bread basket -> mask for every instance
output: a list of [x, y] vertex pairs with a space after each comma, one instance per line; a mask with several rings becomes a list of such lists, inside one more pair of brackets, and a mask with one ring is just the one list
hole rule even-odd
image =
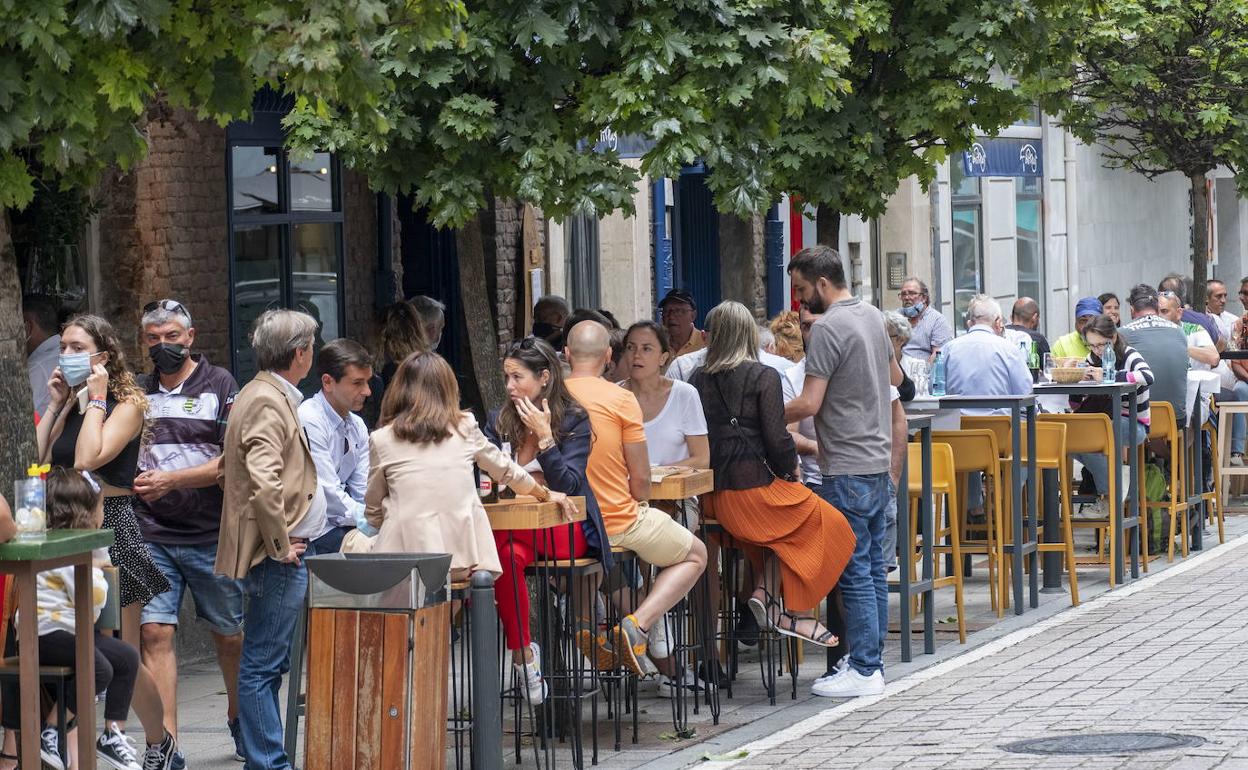
[[1051, 370], [1051, 378], [1055, 383], [1064, 384], [1073, 384], [1079, 382], [1084, 378], [1085, 370], [1083, 367], [1075, 367], [1066, 366], [1062, 367], [1056, 367]]

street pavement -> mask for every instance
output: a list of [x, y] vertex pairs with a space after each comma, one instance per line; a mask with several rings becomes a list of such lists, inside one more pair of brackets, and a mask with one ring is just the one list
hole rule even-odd
[[[1028, 767], [1248, 767], [1248, 697], [1237, 694], [1248, 681], [1248, 599], [1240, 589], [1248, 560], [1248, 518], [1227, 519], [1228, 544], [1216, 550], [1216, 532], [1209, 533], [1206, 553], [1168, 566], [1163, 555], [1144, 579], [1109, 592], [1104, 566], [1080, 566], [1081, 608], [1070, 608], [1067, 591], [1041, 594], [1041, 607], [999, 621], [989, 607], [983, 565], [967, 583], [969, 640], [960, 646], [952, 623], [939, 625], [937, 654], [922, 655], [921, 635], [916, 636], [914, 661], [900, 662], [896, 625], [885, 648], [889, 687], [884, 697], [846, 702], [816, 698], [808, 693], [811, 682], [823, 672], [823, 651], [808, 646], [798, 675], [797, 699], [790, 698], [788, 677], [781, 679], [778, 702], [772, 707], [761, 684], [756, 652], [744, 654], [733, 700], [723, 699], [720, 725], [713, 725], [706, 709], [689, 718], [697, 737], [679, 740], [672, 732], [670, 701], [654, 697], [652, 686], [641, 685], [639, 742], [612, 751], [609, 723], [600, 724], [600, 768], [729, 767], [731, 763], [707, 761], [706, 757], [735, 756], [741, 768], [787, 765], [793, 767], [933, 768]], [[220, 674], [210, 662], [184, 665], [179, 694], [182, 744], [190, 767], [217, 770], [241, 767], [233, 761]], [[1207, 741], [1197, 748], [1148, 754], [1065, 758], [1005, 753], [999, 746], [1010, 741], [1063, 733], [1108, 732], [1145, 729], [1196, 734]], [[937, 618], [952, 616], [952, 590], [938, 591]], [[505, 766], [515, 768], [509, 723], [504, 734]], [[523, 764], [533, 766], [533, 752], [526, 740]], [[564, 749], [558, 766], [570, 766]]]
[[[972, 653], [891, 683], [883, 696], [835, 707], [745, 748], [738, 767], [937, 768], [1121, 768], [1190, 770], [1248, 768], [1248, 594], [1244, 590], [1248, 560], [1248, 541], [1241, 538], [1204, 556], [1002, 638]], [[1190, 734], [1205, 741], [1197, 747], [1148, 753], [1046, 757], [1004, 752], [1003, 744], [1040, 737], [1130, 731]], [[730, 767], [731, 763], [713, 762], [704, 767]]]

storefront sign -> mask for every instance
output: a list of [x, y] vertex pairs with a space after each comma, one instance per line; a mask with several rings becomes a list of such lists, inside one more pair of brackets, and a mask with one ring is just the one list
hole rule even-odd
[[621, 158], [641, 158], [655, 146], [654, 141], [639, 134], [633, 134], [619, 135], [609, 127], [602, 129], [598, 142], [593, 146], [594, 151], [599, 153], [613, 151]]
[[981, 138], [973, 144], [970, 150], [962, 152], [962, 164], [965, 176], [982, 177], [1031, 177], [1043, 175], [1043, 142], [1039, 139], [997, 138]]

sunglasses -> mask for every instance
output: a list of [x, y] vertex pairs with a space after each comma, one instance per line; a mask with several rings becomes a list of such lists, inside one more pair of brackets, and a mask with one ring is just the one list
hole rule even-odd
[[143, 308], [143, 314], [150, 313], [159, 309], [180, 314], [189, 319], [190, 315], [183, 305], [173, 300], [165, 299], [149, 302]]

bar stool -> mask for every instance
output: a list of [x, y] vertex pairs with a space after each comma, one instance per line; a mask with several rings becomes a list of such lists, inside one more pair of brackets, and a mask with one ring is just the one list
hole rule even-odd
[[[622, 746], [622, 715], [627, 713], [632, 715], [632, 744], [638, 743], [639, 727], [638, 688], [640, 677], [621, 663], [617, 658], [609, 670], [596, 666], [596, 673], [607, 708], [607, 717], [612, 720], [614, 735], [614, 751], [620, 751]], [[630, 550], [612, 546], [611, 551], [616, 570], [623, 576], [636, 559], [636, 554]], [[614, 629], [627, 614], [608, 595], [605, 623], [607, 629]], [[638, 586], [629, 580], [614, 590], [626, 592], [630, 607], [636, 607], [638, 600]]]
[[[715, 540], [719, 543], [722, 565], [720, 569], [720, 599], [718, 609], [713, 613], [718, 627], [715, 638], [728, 667], [728, 678], [725, 690], [729, 699], [733, 699], [733, 686], [739, 667], [738, 635], [736, 629], [736, 619], [741, 611], [750, 612], [738, 599], [739, 589], [739, 566], [746, 558], [744, 549], [722, 525], [704, 515], [701, 524], [703, 541]], [[787, 657], [791, 698], [796, 700], [799, 666], [797, 658], [798, 640], [781, 634], [772, 629], [760, 627], [758, 633], [759, 662], [762, 681], [767, 692], [770, 706], [776, 705], [777, 677], [783, 675]], [[708, 675], [716, 674], [707, 665]]]
[[[471, 753], [473, 722], [471, 675], [473, 668], [471, 652], [472, 627], [470, 613], [460, 610], [452, 620], [450, 647], [450, 665], [452, 678], [449, 695], [450, 709], [447, 719], [447, 725], [456, 769], [461, 770], [471, 766], [472, 758]], [[450, 596], [452, 603], [463, 608], [469, 597], [470, 580], [450, 582]], [[457, 640], [455, 634], [456, 621], [461, 629]]]
[[[1068, 490], [1073, 471], [1071, 463], [1074, 454], [1101, 454], [1105, 456], [1111, 471], [1108, 475], [1110, 510], [1104, 518], [1072, 521], [1072, 528], [1091, 528], [1103, 533], [1108, 530], [1108, 535], [1102, 537], [1109, 542], [1109, 564], [1114, 563], [1118, 548], [1122, 547], [1117, 530], [1113, 525], [1112, 505], [1122, 505], [1119, 489], [1121, 474], [1118, 469], [1121, 461], [1113, 456], [1114, 438], [1113, 422], [1107, 414], [1041, 414], [1037, 419], [1039, 423], [1065, 424], [1066, 460], [1060, 475], [1066, 480]], [[1116, 586], [1116, 578], [1112, 568], [1109, 573], [1110, 587]], [[1100, 563], [1099, 557], [1092, 561], [1085, 558], [1081, 563]]]
[[[521, 762], [521, 723], [525, 706], [534, 726], [534, 759], [538, 767], [554, 768], [557, 764], [551, 739], [557, 737], [560, 743], [570, 743], [573, 767], [584, 767], [584, 750], [582, 736], [583, 701], [588, 697], [591, 707], [592, 743], [591, 764], [598, 762], [597, 701], [601, 680], [597, 667], [583, 657], [577, 644], [577, 600], [584, 582], [602, 573], [601, 563], [595, 558], [565, 558], [533, 561], [525, 571], [526, 577], [535, 577], [538, 627], [534, 635], [541, 639], [541, 669], [549, 691], [543, 703], [535, 707], [529, 704], [519, 685], [503, 685], [503, 700], [512, 702], [515, 731], [515, 756], [517, 764]], [[567, 595], [566, 610], [561, 612], [551, 596], [553, 585], [561, 588]], [[584, 684], [588, 675], [590, 685], [588, 690]], [[504, 672], [511, 666], [502, 666]]]
[[[1226, 401], [1218, 404], [1217, 436], [1219, 440], [1218, 451], [1220, 463], [1215, 465], [1222, 486], [1228, 497], [1234, 493], [1233, 484], [1234, 477], [1248, 476], [1248, 466], [1229, 466], [1233, 418], [1238, 415], [1248, 417], [1248, 402]], [[1229, 505], [1227, 499], [1222, 500], [1222, 509], [1223, 513], [1239, 513], [1248, 512], [1248, 505]], [[1231, 477], [1233, 483], [1228, 483], [1227, 477]]]
[[[939, 514], [933, 516], [935, 527], [933, 533], [922, 533], [923, 538], [932, 537], [933, 553], [950, 553], [955, 565], [961, 566], [962, 559], [961, 540], [958, 526], [959, 516], [957, 475], [952, 448], [947, 444], [934, 444], [932, 446], [932, 478], [931, 487], [934, 507], [939, 496], [944, 498], [942, 509], [945, 513], [943, 526]], [[908, 566], [912, 583], [917, 582], [920, 557], [919, 528], [919, 514], [922, 492], [922, 479], [920, 474], [912, 473], [909, 478], [908, 491], [911, 541], [908, 546]], [[953, 586], [960, 643], [966, 644], [966, 632], [962, 569], [956, 567], [946, 576], [933, 579], [932, 589]], [[922, 462], [921, 445], [912, 442], [908, 444], [908, 461], [911, 468], [919, 468]], [[941, 540], [946, 540], [949, 545], [942, 545]]]
[[1218, 432], [1211, 408], [1210, 417], [1201, 426], [1202, 433], [1210, 433], [1211, 461], [1213, 484], [1213, 489], [1205, 492], [1202, 485], [1201, 499], [1205, 502], [1208, 515], [1209, 523], [1216, 521], [1218, 529], [1219, 543], [1225, 543], [1222, 476], [1218, 471], [1220, 463]]
[[1165, 401], [1152, 401], [1151, 406], [1151, 420], [1149, 428], [1149, 441], [1158, 440], [1167, 442], [1169, 453], [1168, 461], [1169, 471], [1168, 485], [1170, 492], [1168, 501], [1144, 501], [1145, 510], [1159, 508], [1169, 513], [1168, 562], [1174, 562], [1174, 542], [1176, 518], [1179, 524], [1182, 554], [1185, 559], [1188, 555], [1188, 503], [1186, 498], [1187, 480], [1183, 433], [1179, 433], [1173, 406]]
[[[1002, 493], [1004, 482], [995, 430], [985, 428], [954, 431], [932, 431], [932, 442], [949, 444], [953, 452], [955, 472], [959, 475], [958, 498], [964, 500], [967, 474], [981, 472], [985, 474], [985, 495], [986, 532], [983, 540], [966, 538], [969, 529], [964, 506], [958, 508], [958, 524], [962, 537], [960, 548], [962, 554], [984, 554], [988, 557], [990, 602], [999, 617], [1004, 617], [1004, 602], [999, 594], [1001, 565], [1004, 560], [1003, 532], [1002, 519], [1004, 506]], [[962, 564], [957, 564], [954, 569], [962, 570]]]

